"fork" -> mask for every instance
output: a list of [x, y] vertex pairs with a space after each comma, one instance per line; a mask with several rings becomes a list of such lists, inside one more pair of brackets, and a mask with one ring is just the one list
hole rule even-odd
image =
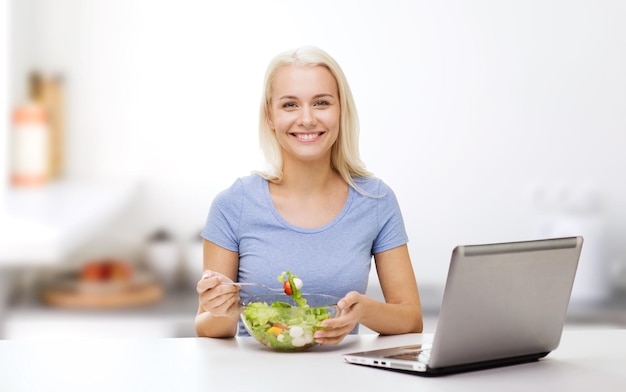
[[284, 293], [284, 289], [271, 288], [271, 287], [265, 285], [260, 283], [244, 282], [223, 282], [220, 284], [224, 285], [228, 285], [249, 286], [257, 286], [262, 287], [270, 291], [278, 293]]

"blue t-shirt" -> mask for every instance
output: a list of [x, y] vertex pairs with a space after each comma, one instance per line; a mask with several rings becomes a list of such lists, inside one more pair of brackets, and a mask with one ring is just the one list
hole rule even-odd
[[[330, 223], [317, 228], [303, 228], [292, 225], [279, 214], [271, 199], [268, 181], [257, 174], [237, 179], [231, 187], [218, 194], [213, 201], [201, 236], [223, 248], [239, 253], [239, 270], [237, 280], [241, 282], [260, 282], [272, 287], [281, 288], [277, 276], [283, 271], [289, 270], [300, 277], [304, 283], [302, 292], [327, 294], [340, 298], [351, 291], [366, 292], [372, 256], [407, 243], [408, 239], [400, 209], [394, 193], [382, 180], [375, 178], [357, 178], [356, 183], [365, 195], [350, 187], [348, 198], [341, 212]], [[247, 287], [239, 293], [244, 298], [248, 295], [268, 294], [262, 289], [251, 290]]]

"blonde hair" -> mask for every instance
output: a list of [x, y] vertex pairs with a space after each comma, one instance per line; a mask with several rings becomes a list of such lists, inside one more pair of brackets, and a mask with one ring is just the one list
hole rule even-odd
[[266, 160], [269, 166], [268, 171], [258, 173], [271, 182], [280, 183], [282, 179], [282, 169], [283, 161], [282, 152], [274, 131], [267, 123], [276, 73], [282, 67], [290, 65], [307, 66], [322, 66], [329, 70], [337, 82], [340, 104], [340, 127], [338, 137], [331, 150], [331, 167], [338, 172], [347, 183], [359, 192], [359, 187], [355, 184], [354, 177], [369, 177], [374, 176], [366, 168], [360, 158], [358, 141], [359, 135], [359, 121], [355, 103], [347, 80], [340, 66], [331, 56], [321, 49], [310, 46], [304, 46], [278, 54], [269, 64], [265, 74], [264, 89], [260, 107], [259, 132], [260, 145]]

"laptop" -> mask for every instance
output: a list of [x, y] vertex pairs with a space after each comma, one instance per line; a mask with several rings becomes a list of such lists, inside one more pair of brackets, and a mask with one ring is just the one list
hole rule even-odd
[[349, 363], [412, 373], [417, 375], [434, 376], [503, 366], [535, 361], [547, 355], [559, 345], [583, 242], [582, 236], [491, 244], [456, 246], [452, 253], [440, 311], [434, 335], [431, 343], [343, 354], [344, 360]]

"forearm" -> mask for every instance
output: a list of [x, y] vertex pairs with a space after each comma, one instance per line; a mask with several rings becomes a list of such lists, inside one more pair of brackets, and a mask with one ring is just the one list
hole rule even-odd
[[374, 331], [384, 335], [400, 334], [405, 333], [421, 333], [423, 330], [423, 318], [420, 304], [406, 303], [386, 303], [380, 302], [363, 295], [362, 306], [362, 312], [359, 321], [361, 324]]
[[239, 319], [239, 315], [235, 314], [227, 316], [222, 316], [216, 317], [200, 308], [199, 309], [195, 319], [195, 327], [197, 336], [202, 337], [225, 338], [235, 337], [237, 331], [237, 324]]

